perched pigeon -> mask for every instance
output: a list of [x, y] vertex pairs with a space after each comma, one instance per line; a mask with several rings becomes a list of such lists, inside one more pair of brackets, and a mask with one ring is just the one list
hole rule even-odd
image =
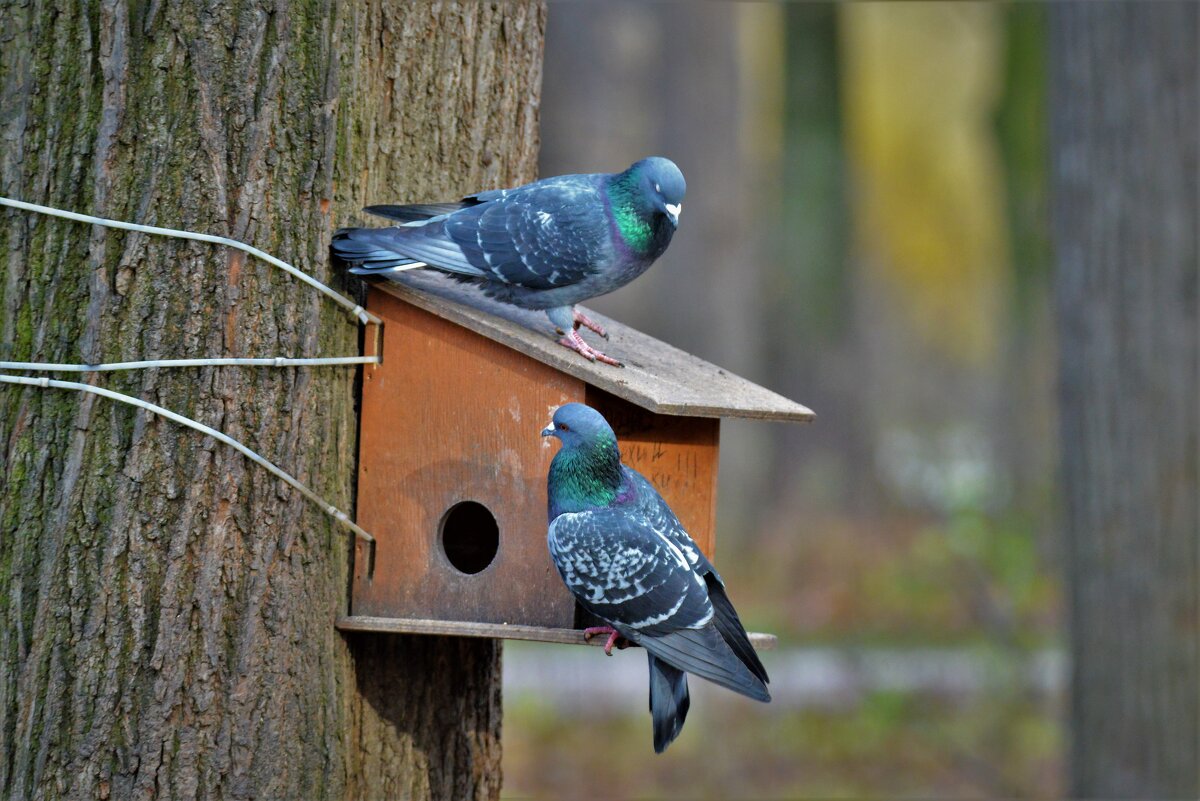
[[378, 229], [344, 228], [335, 233], [331, 247], [334, 256], [351, 265], [351, 273], [384, 275], [417, 267], [430, 267], [478, 284], [490, 296], [526, 309], [544, 310], [563, 337], [559, 343], [591, 359], [619, 366], [618, 362], [588, 345], [577, 332], [580, 324], [607, 338], [603, 328], [574, 309], [574, 304], [612, 291], [639, 277], [666, 249], [678, 224], [686, 181], [673, 161], [652, 156], [637, 162], [622, 173], [558, 176], [516, 188], [480, 192], [455, 203], [367, 207], [365, 211], [402, 222], [401, 226]]
[[650, 697], [655, 752], [661, 753], [680, 733], [690, 704], [686, 676], [689, 672], [754, 699], [769, 702], [768, 678], [728, 597], [721, 577], [695, 544], [661, 496], [642, 475], [622, 464], [614, 432], [599, 412], [581, 403], [560, 406], [542, 435], [558, 437], [563, 445], [553, 460], [548, 476], [549, 550], [559, 574], [583, 607], [609, 625], [585, 630], [586, 637], [607, 633], [606, 654], [621, 637], [646, 649], [649, 663]]

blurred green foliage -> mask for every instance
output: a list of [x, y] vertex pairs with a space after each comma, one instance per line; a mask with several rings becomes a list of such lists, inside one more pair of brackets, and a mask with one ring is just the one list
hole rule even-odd
[[917, 517], [871, 520], [784, 518], [759, 548], [723, 569], [744, 617], [779, 634], [786, 644], [843, 642], [865, 644], [923, 646], [998, 641], [1023, 649], [1058, 644], [1060, 607], [1060, 581], [1039, 553], [1035, 526], [1026, 515], [1013, 512], [991, 513], [965, 507], [938, 521]]
[[649, 723], [643, 716], [592, 716], [567, 720], [554, 710], [526, 696], [506, 709], [504, 798], [654, 798], [687, 799], [929, 797], [980, 798], [1026, 796], [1053, 797], [1061, 791], [1058, 779], [1061, 739], [1056, 710], [1019, 694], [950, 701], [880, 690], [844, 708], [787, 710], [782, 713], [736, 701], [713, 703], [694, 709], [683, 735], [662, 758], [648, 753]]

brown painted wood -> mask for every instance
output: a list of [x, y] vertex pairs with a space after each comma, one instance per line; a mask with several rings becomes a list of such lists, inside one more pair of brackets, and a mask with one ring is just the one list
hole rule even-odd
[[662, 495], [706, 556], [714, 559], [719, 435], [720, 420], [710, 418], [673, 416], [653, 413], [602, 390], [588, 386], [585, 401], [604, 415], [617, 435], [623, 462], [645, 476]]
[[605, 352], [625, 363], [624, 369], [592, 362], [557, 344], [552, 327], [543, 313], [524, 310], [486, 298], [472, 285], [458, 283], [430, 270], [416, 270], [374, 284], [379, 291], [399, 297], [440, 317], [447, 319], [650, 411], [660, 414], [706, 417], [732, 417], [801, 422], [811, 421], [815, 415], [808, 408], [634, 329], [590, 310], [587, 314], [604, 325], [611, 336], [607, 342], [588, 332], [583, 333]]
[[[357, 521], [377, 538], [373, 575], [367, 576], [361, 548], [357, 553], [353, 585], [353, 614], [566, 627], [574, 622], [574, 602], [553, 567], [546, 546], [545, 480], [554, 448], [538, 434], [558, 404], [585, 398], [583, 382], [373, 287], [367, 305], [384, 319], [384, 364], [364, 368]], [[494, 514], [501, 534], [497, 558], [483, 571], [469, 576], [451, 566], [438, 540], [439, 523], [445, 511], [463, 499], [480, 502]]]
[[[551, 628], [536, 626], [404, 618], [389, 618], [354, 615], [337, 618], [335, 624], [338, 629], [344, 631], [383, 632], [434, 635], [479, 637], [581, 645], [604, 646], [605, 638], [601, 637], [585, 640], [582, 630], [571, 628]], [[757, 651], [776, 649], [778, 640], [775, 635], [749, 631], [750, 641]]]

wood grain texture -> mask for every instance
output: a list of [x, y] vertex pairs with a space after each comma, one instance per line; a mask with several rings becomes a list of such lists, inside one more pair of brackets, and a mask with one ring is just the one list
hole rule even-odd
[[[381, 291], [372, 290], [367, 307], [384, 319], [384, 363], [364, 369], [359, 468], [359, 522], [377, 538], [373, 575], [369, 576], [356, 559], [352, 606], [355, 614], [569, 627], [574, 619], [574, 601], [555, 570], [546, 545], [546, 477], [555, 449], [539, 434], [558, 405], [585, 397], [581, 381]], [[439, 537], [439, 524], [450, 507], [463, 501], [480, 502], [494, 515], [499, 529], [499, 548], [494, 560], [481, 572], [467, 575], [450, 564]]]
[[1053, 152], [1052, 185], [1057, 267], [1055, 281], [1059, 349], [1060, 411], [1072, 674], [1070, 712], [1070, 795], [1076, 797], [1141, 798], [1200, 798], [1200, 305], [1200, 247], [1198, 243], [1200, 148], [1200, 5], [1168, 3], [1064, 3], [1050, 6], [1051, 117]]
[[[605, 637], [593, 637], [589, 642], [580, 629], [449, 621], [434, 619], [416, 619], [351, 615], [338, 618], [336, 626], [343, 631], [382, 632], [445, 636], [512, 639], [539, 642], [604, 647]], [[778, 644], [777, 636], [759, 632], [748, 632], [749, 639], [757, 651], [774, 650]]]
[[401, 274], [396, 281], [381, 280], [376, 285], [380, 290], [388, 292], [617, 396], [658, 414], [709, 417], [734, 417], [799, 422], [806, 422], [815, 418], [811, 410], [703, 360], [595, 312], [586, 313], [606, 327], [611, 339], [595, 343], [605, 352], [626, 364], [622, 369], [592, 362], [557, 344], [553, 329], [544, 313], [525, 310], [491, 300], [471, 286], [458, 283], [430, 270], [416, 270]]
[[[16, 799], [493, 798], [499, 795], [499, 647], [491, 641], [337, 633], [332, 624], [347, 598], [349, 538], [321, 511], [228, 448], [163, 420], [89, 395], [6, 386], [0, 394], [0, 797]], [[5, 4], [0, 27], [0, 194], [119, 219], [220, 234], [253, 243], [336, 285], [326, 257], [330, 231], [368, 202], [394, 201], [400, 192], [436, 197], [533, 179], [545, 7], [535, 3], [441, 3], [244, 0], [131, 3], [120, 0], [34, 0]], [[209, 245], [112, 231], [5, 210], [0, 216], [0, 359], [78, 362], [218, 356], [353, 354], [359, 334], [345, 312], [277, 269]], [[345, 510], [351, 508], [356, 434], [353, 368], [219, 368], [112, 373], [88, 379], [161, 404], [241, 439]]]

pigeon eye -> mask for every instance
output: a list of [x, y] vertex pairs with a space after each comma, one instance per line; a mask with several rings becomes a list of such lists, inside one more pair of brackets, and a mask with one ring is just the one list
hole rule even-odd
[[563, 431], [570, 431], [570, 429], [568, 425], [560, 423], [556, 426], [558, 430]]

